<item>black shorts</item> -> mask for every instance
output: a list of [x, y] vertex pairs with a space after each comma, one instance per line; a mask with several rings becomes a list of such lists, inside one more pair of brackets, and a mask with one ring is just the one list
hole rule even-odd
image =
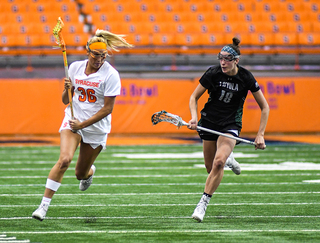
[[[205, 128], [223, 133], [227, 133], [232, 135], [236, 137], [239, 137], [240, 131], [241, 130], [237, 125], [233, 124], [228, 125], [226, 126], [222, 126], [216, 125], [209, 121], [204, 119], [200, 119], [198, 123], [198, 125]], [[200, 130], [197, 130], [197, 131], [199, 135], [202, 140], [217, 141], [219, 135], [218, 135], [208, 132]]]

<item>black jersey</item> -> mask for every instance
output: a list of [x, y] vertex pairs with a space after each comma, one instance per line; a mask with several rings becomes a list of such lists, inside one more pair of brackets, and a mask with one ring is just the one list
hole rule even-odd
[[222, 72], [220, 65], [209, 68], [200, 79], [200, 84], [208, 90], [209, 98], [201, 112], [201, 118], [208, 120], [216, 125], [223, 126], [233, 124], [237, 126], [241, 129], [242, 127], [242, 123], [243, 107], [248, 91], [255, 92], [261, 89], [260, 88], [252, 73], [240, 66], [238, 66], [238, 73], [234, 76], [230, 76]]

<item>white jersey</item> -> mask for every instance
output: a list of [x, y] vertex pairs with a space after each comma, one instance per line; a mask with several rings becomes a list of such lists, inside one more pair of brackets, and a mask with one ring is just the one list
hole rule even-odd
[[[98, 71], [89, 75], [84, 74], [88, 60], [84, 60], [82, 61], [77, 61], [72, 63], [69, 68], [69, 74], [72, 84], [75, 88], [74, 90], [73, 103], [74, 117], [78, 119], [81, 122], [88, 119], [98, 112], [104, 105], [104, 96], [115, 96], [120, 95], [121, 83], [119, 73], [109, 63], [105, 61]], [[108, 116], [93, 124], [83, 129], [84, 131], [95, 134], [106, 133], [110, 133], [111, 127], [111, 113]], [[70, 114], [70, 107], [68, 106], [65, 111]]]

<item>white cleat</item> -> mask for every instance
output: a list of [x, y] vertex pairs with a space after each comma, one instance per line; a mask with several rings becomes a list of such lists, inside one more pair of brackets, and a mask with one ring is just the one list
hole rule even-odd
[[229, 167], [236, 175], [239, 175], [241, 172], [240, 164], [234, 159], [233, 152], [232, 152], [228, 158], [226, 162], [225, 166]]
[[207, 203], [206, 203], [202, 200], [201, 200], [196, 207], [193, 214], [192, 213], [192, 218], [199, 222], [199, 223], [202, 222], [205, 215], [205, 214], [207, 207]]
[[41, 204], [38, 209], [35, 210], [32, 215], [32, 218], [42, 221], [43, 221], [43, 220], [45, 217], [48, 210], [49, 204], [44, 204], [46, 203], [42, 204]]
[[91, 167], [91, 168], [93, 171], [93, 175], [88, 178], [89, 179], [84, 180], [80, 180], [79, 189], [82, 191], [84, 191], [88, 189], [92, 183], [93, 179], [93, 176], [95, 172], [96, 168], [93, 164]]

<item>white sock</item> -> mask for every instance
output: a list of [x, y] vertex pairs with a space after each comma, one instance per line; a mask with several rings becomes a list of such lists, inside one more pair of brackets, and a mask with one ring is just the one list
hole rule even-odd
[[43, 197], [41, 203], [41, 205], [46, 204], [48, 206], [49, 206], [52, 199], [51, 198]]

